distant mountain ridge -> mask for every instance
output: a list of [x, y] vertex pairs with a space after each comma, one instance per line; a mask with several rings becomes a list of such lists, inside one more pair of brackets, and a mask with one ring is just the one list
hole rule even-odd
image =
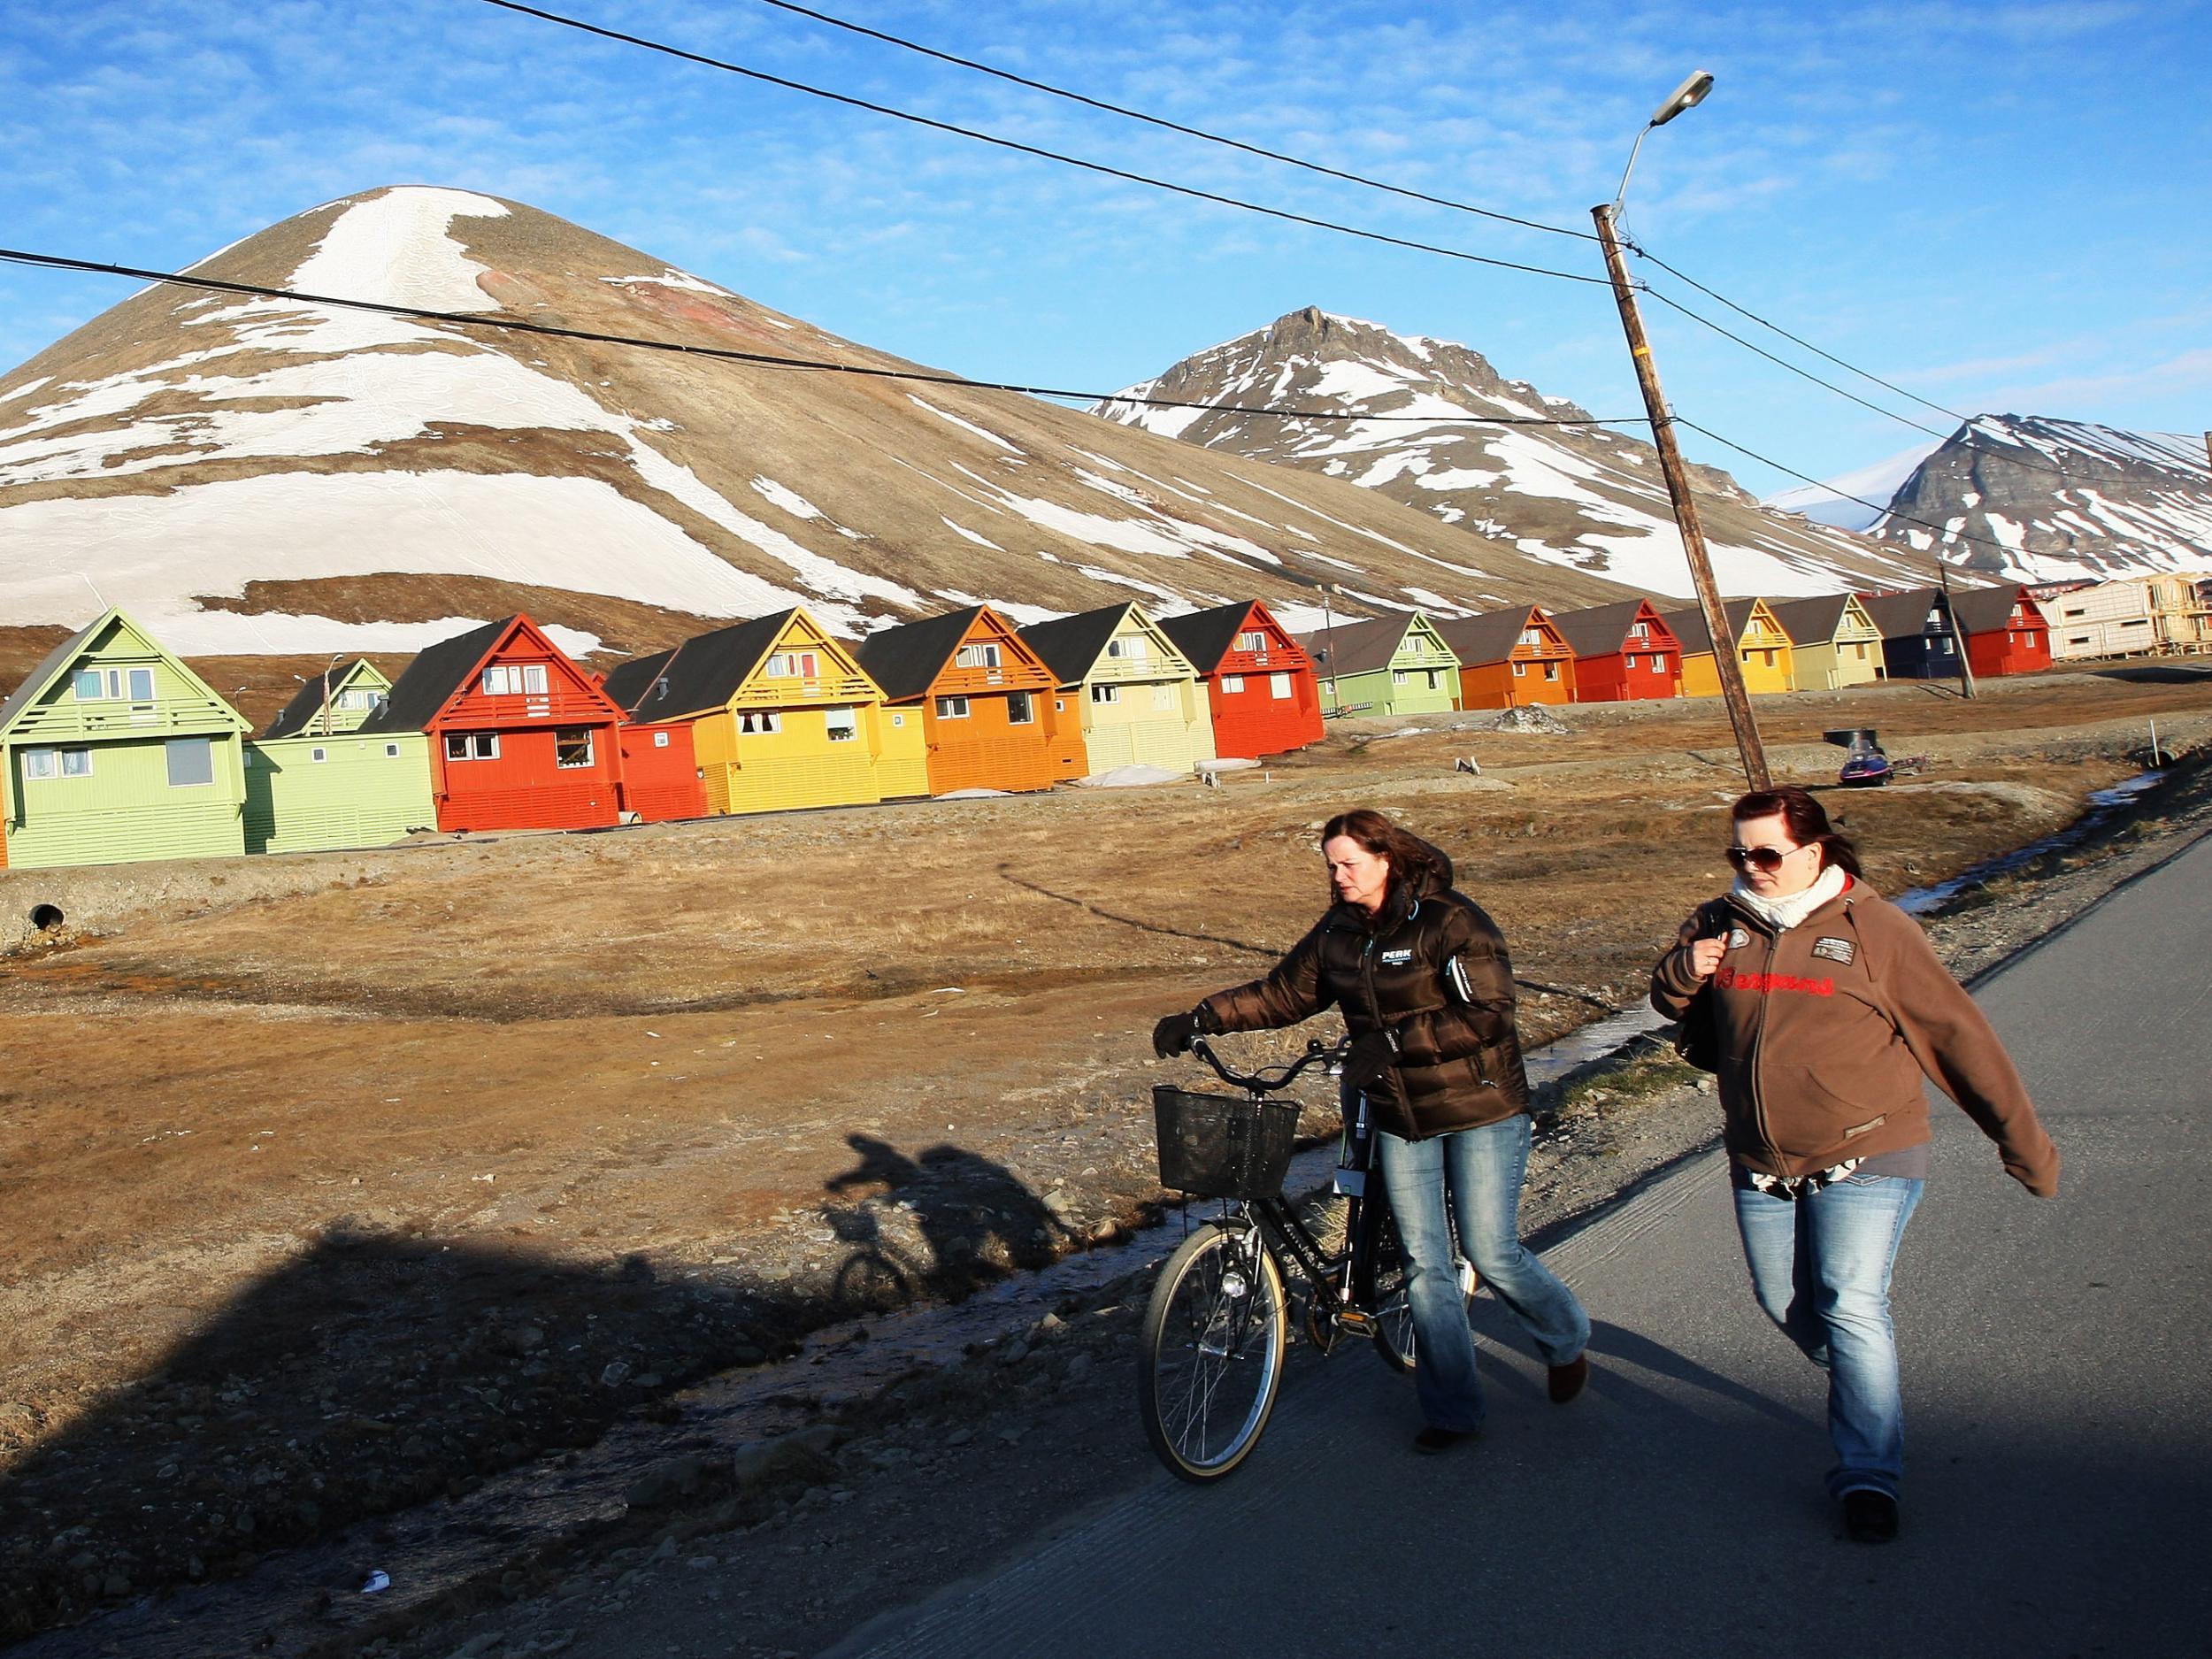
[[[987, 601], [1022, 622], [1133, 599], [1169, 611], [1257, 597], [1310, 626], [1319, 583], [1341, 582], [1373, 604], [1467, 612], [1525, 600], [1572, 607], [1620, 597], [1616, 583], [1462, 532], [1347, 482], [1193, 449], [1015, 394], [741, 364], [159, 286], [136, 293], [0, 380], [0, 632], [74, 627], [111, 603], [128, 609], [174, 650], [195, 655], [404, 651], [522, 607], [573, 649], [658, 649], [708, 624], [806, 604], [844, 635]], [[548, 213], [468, 191], [412, 186], [373, 189], [298, 214], [209, 257], [201, 273], [263, 286], [877, 368], [917, 366], [817, 329]]]
[[[1477, 350], [1310, 308], [1190, 357], [1095, 408], [1102, 416], [1213, 451], [1250, 457], [1356, 482], [1467, 532], [1478, 549], [1509, 548], [1559, 568], [1600, 574], [1644, 592], [1679, 597], [1693, 588], [1655, 451], [1647, 442], [1598, 427], [1494, 424], [1496, 418], [1587, 419], [1586, 409], [1499, 373]], [[1927, 566], [1900, 549], [1764, 508], [1722, 471], [1693, 468], [1716, 571], [1724, 591], [1735, 594], [1797, 595], [1918, 581]], [[1144, 397], [1276, 407], [1371, 418], [1348, 421], [1148, 407]]]
[[1939, 548], [1947, 560], [1963, 569], [2016, 580], [2107, 580], [2135, 574], [2212, 570], [2212, 462], [2200, 436], [2133, 431], [2049, 417], [1984, 414], [1962, 425], [1901, 483], [1870, 534], [1922, 553]]

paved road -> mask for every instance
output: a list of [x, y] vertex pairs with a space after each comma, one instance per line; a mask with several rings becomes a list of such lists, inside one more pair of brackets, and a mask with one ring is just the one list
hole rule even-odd
[[841, 1655], [1297, 1655], [1360, 1650], [1517, 1655], [2212, 1655], [2212, 840], [2112, 896], [1977, 990], [2017, 1058], [2067, 1161], [2061, 1199], [2039, 1203], [2014, 1185], [1966, 1118], [1940, 1101], [1930, 1191], [1906, 1238], [1894, 1287], [1909, 1417], [1903, 1536], [1885, 1549], [1846, 1543], [1819, 1486], [1827, 1459], [1821, 1379], [1754, 1310], [1736, 1248], [1718, 1155], [1694, 1158], [1546, 1251], [1592, 1310], [1599, 1371], [1585, 1399], [1563, 1409], [1544, 1401], [1540, 1369], [1486, 1296], [1478, 1306], [1493, 1410], [1485, 1440], [1442, 1459], [1414, 1456], [1411, 1389], [1356, 1351], [1325, 1363], [1296, 1348], [1283, 1403], [1254, 1463], [1220, 1487], [1194, 1490], [1165, 1476], [1066, 1525], [994, 1574], [879, 1617], [834, 1651]]

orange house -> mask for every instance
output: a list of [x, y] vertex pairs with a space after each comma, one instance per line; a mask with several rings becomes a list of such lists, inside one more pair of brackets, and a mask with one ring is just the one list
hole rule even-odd
[[1437, 620], [1435, 626], [1461, 664], [1461, 706], [1465, 709], [1508, 708], [1539, 703], [1564, 703], [1574, 700], [1576, 655], [1548, 612], [1540, 606], [1527, 606], [1454, 620]]
[[1021, 639], [1015, 626], [987, 606], [974, 607], [881, 631], [864, 641], [856, 655], [863, 671], [883, 690], [886, 708], [919, 710], [923, 725], [930, 794], [937, 796], [969, 788], [1034, 792], [1079, 773], [1083, 747], [1079, 730], [1060, 742], [1061, 723], [1079, 720], [1078, 712], [1055, 710], [1058, 679]]

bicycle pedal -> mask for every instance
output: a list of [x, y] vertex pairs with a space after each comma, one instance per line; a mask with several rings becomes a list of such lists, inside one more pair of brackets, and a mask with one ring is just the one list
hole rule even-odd
[[1371, 1336], [1375, 1329], [1375, 1321], [1372, 1316], [1363, 1310], [1345, 1308], [1335, 1314], [1335, 1324], [1339, 1329], [1363, 1336]]

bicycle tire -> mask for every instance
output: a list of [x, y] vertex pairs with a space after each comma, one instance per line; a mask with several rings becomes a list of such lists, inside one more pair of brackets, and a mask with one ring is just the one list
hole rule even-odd
[[1287, 1333], [1287, 1312], [1281, 1271], [1257, 1228], [1214, 1223], [1194, 1231], [1164, 1264], [1155, 1285], [1143, 1322], [1139, 1373], [1140, 1411], [1148, 1439], [1162, 1463], [1177, 1477], [1199, 1485], [1220, 1479], [1239, 1467], [1256, 1445], [1279, 1392]]
[[[1406, 1261], [1391, 1217], [1386, 1212], [1379, 1221], [1371, 1248], [1374, 1264], [1371, 1301], [1374, 1341], [1377, 1353], [1390, 1368], [1402, 1373], [1411, 1373], [1418, 1364], [1409, 1297], [1407, 1289]], [[1463, 1315], [1471, 1307], [1476, 1286], [1470, 1282], [1463, 1294]], [[1462, 1263], [1459, 1269], [1471, 1279], [1471, 1271]]]

